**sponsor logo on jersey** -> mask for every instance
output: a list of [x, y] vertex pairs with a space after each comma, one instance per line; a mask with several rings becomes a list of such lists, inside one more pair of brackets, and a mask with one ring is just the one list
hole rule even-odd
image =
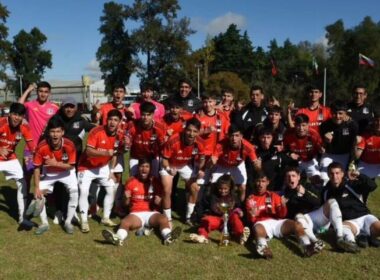
[[189, 107], [193, 107], [194, 105], [194, 104], [193, 100], [188, 100], [188, 105]]
[[342, 133], [342, 135], [346, 136], [350, 134], [350, 133], [348, 128], [343, 128]]
[[53, 115], [54, 114], [54, 110], [52, 108], [48, 108], [50, 109], [47, 109], [47, 114], [49, 115]]
[[80, 125], [79, 122], [74, 122], [73, 124], [73, 128], [78, 129], [79, 129]]
[[366, 107], [364, 107], [362, 112], [364, 113], [362, 114], [369, 114], [369, 109]]

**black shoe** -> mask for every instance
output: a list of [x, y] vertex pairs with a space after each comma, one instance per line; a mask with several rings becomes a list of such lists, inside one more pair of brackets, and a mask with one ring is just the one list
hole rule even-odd
[[359, 247], [363, 248], [367, 248], [369, 246], [369, 242], [368, 241], [369, 237], [363, 234], [359, 234], [356, 239], [356, 242]]
[[368, 238], [368, 242], [370, 246], [378, 248], [380, 247], [380, 240], [377, 239], [377, 238], [369, 236]]

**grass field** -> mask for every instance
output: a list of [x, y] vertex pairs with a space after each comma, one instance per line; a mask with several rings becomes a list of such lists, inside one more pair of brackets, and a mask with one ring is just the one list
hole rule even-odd
[[[218, 232], [210, 236], [216, 240], [210, 244], [193, 244], [188, 241], [188, 234], [193, 231], [179, 221], [174, 222], [184, 228], [183, 234], [178, 242], [169, 247], [163, 246], [158, 236], [137, 237], [131, 232], [124, 247], [115, 247], [104, 243], [101, 234], [103, 227], [94, 220], [90, 221], [91, 230], [90, 234], [82, 234], [77, 227], [74, 235], [67, 235], [61, 228], [50, 221], [51, 229], [42, 236], [35, 236], [33, 231], [17, 231], [17, 215], [16, 192], [14, 183], [7, 181], [0, 174], [0, 279], [380, 279], [380, 249], [368, 248], [355, 255], [337, 252], [331, 246], [331, 237], [324, 236], [328, 243], [326, 249], [320, 254], [307, 259], [302, 257], [295, 242], [274, 240], [269, 243], [275, 256], [273, 260], [268, 261], [254, 257], [254, 247], [251, 242], [246, 246], [241, 246], [235, 243], [228, 247], [219, 247], [217, 244]], [[370, 197], [369, 205], [375, 215], [380, 216], [380, 190], [376, 190]], [[35, 220], [38, 224], [40, 219]]]

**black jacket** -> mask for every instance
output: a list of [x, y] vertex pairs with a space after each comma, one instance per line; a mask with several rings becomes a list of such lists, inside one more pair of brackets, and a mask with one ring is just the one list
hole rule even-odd
[[332, 186], [329, 181], [324, 188], [322, 197], [324, 202], [328, 200], [328, 199], [333, 198], [338, 202], [340, 209], [342, 213], [343, 220], [348, 220], [353, 219], [369, 214], [370, 212], [368, 208], [364, 202], [363, 197], [366, 197], [371, 192], [375, 190], [377, 186], [375, 182], [365, 175], [361, 174], [358, 178], [358, 180], [346, 180], [338, 187]]
[[189, 92], [191, 93], [185, 98], [181, 97], [179, 93], [176, 94], [169, 97], [165, 100], [164, 99], [163, 103], [166, 109], [168, 109], [168, 105], [170, 102], [170, 100], [175, 100], [182, 105], [182, 108], [187, 111], [191, 113], [196, 113], [201, 109], [202, 105], [201, 101], [198, 98], [193, 92]]
[[348, 109], [347, 111], [351, 118], [358, 123], [359, 128], [359, 132], [360, 134], [366, 130], [373, 116], [373, 107], [371, 104], [365, 103], [361, 106], [357, 106], [357, 104], [353, 102], [349, 102], [351, 103], [348, 103]]

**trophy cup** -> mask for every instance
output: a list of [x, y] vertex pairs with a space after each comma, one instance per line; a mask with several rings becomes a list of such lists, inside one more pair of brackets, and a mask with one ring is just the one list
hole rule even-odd
[[223, 202], [219, 204], [220, 211], [221, 210], [223, 213], [223, 226], [221, 238], [219, 245], [222, 246], [227, 246], [229, 245], [230, 237], [228, 229], [229, 209], [230, 211], [231, 205], [227, 202]]

